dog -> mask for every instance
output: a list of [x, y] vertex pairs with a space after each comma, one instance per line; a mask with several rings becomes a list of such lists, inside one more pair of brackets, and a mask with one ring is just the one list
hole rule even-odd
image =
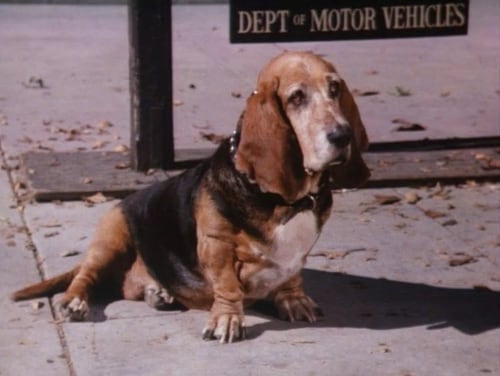
[[311, 52], [284, 52], [270, 60], [258, 75], [256, 89], [248, 98], [233, 135], [222, 142], [211, 157], [179, 175], [128, 196], [102, 217], [83, 261], [72, 270], [15, 292], [12, 296], [13, 301], [64, 293], [58, 304], [60, 315], [71, 321], [84, 320], [88, 313], [88, 300], [98, 292], [114, 292], [125, 299], [137, 300], [144, 299], [151, 307], [164, 308], [176, 302], [188, 308], [205, 309], [210, 311], [207, 323], [202, 331], [202, 338], [228, 343], [245, 338], [244, 307], [260, 299], [271, 299], [283, 319], [314, 322], [321, 312], [317, 304], [303, 292], [301, 272], [307, 257], [332, 209], [332, 188], [355, 188], [367, 180], [370, 173], [360, 154], [368, 147], [368, 138], [356, 104], [345, 82], [331, 63]]

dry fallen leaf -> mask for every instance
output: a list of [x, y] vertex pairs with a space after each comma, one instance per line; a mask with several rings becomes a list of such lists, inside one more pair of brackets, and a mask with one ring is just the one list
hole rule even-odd
[[8, 125], [8, 121], [6, 115], [0, 112], [0, 126], [6, 126]]
[[447, 159], [442, 159], [444, 160], [439, 160], [435, 162], [435, 165], [438, 167], [442, 167], [440, 168], [447, 166], [449, 162]]
[[426, 216], [433, 219], [438, 218], [445, 217], [446, 215], [445, 213], [437, 211], [430, 209], [429, 210], [425, 210], [424, 213]]
[[417, 193], [413, 192], [407, 192], [406, 194], [405, 192], [404, 198], [405, 202], [409, 204], [415, 204], [419, 201], [421, 200], [421, 199]]
[[374, 196], [376, 203], [378, 203], [380, 205], [388, 205], [396, 203], [402, 200], [401, 199], [401, 198], [397, 196], [393, 195], [383, 195], [375, 194]]
[[30, 76], [28, 80], [22, 83], [25, 88], [35, 89], [46, 88], [47, 88], [42, 78], [33, 76]]
[[440, 183], [437, 183], [432, 189], [431, 187], [431, 191], [428, 197], [437, 197], [443, 199], [447, 199], [449, 198], [450, 190], [446, 190]]
[[400, 97], [405, 97], [410, 96], [412, 95], [411, 90], [404, 88], [400, 86], [396, 86], [395, 88], [395, 92], [390, 92], [389, 94]]
[[114, 166], [115, 168], [116, 169], [126, 169], [130, 168], [130, 163], [128, 162], [120, 162], [122, 163], [118, 163]]
[[113, 125], [112, 123], [106, 120], [105, 120], [98, 122], [96, 125], [97, 128], [102, 129], [106, 129], [112, 127]]
[[363, 91], [358, 89], [355, 89], [351, 90], [352, 95], [357, 96], [372, 96], [379, 95], [380, 93], [379, 91], [373, 90], [367, 90]]
[[108, 201], [108, 197], [107, 199], [101, 192], [99, 192], [93, 195], [84, 197], [83, 200], [85, 202], [92, 204], [100, 204]]
[[128, 146], [127, 146], [123, 144], [119, 144], [121, 145], [117, 145], [113, 150], [114, 152], [118, 152], [123, 153], [128, 151], [129, 150]]
[[500, 282], [500, 275], [496, 276], [493, 276], [489, 279], [492, 281], [496, 282]]
[[55, 231], [53, 232], [52, 232], [44, 234], [44, 237], [47, 238], [53, 237], [59, 235], [59, 232]]
[[202, 138], [215, 144], [220, 144], [226, 137], [227, 136], [217, 134], [200, 131], [200, 135]]
[[482, 153], [476, 153], [474, 156], [475, 159], [478, 160], [489, 160], [491, 157], [489, 155]]
[[99, 149], [105, 146], [108, 142], [106, 141], [100, 140], [102, 141], [98, 141], [93, 144], [91, 148], [94, 150]]
[[342, 251], [328, 250], [321, 251], [310, 255], [311, 256], [322, 256], [332, 260], [335, 259], [343, 259], [347, 256], [353, 253], [360, 252], [376, 252], [379, 250], [375, 249], [359, 248], [353, 248], [355, 249], [350, 249]]
[[454, 267], [476, 262], [477, 260], [472, 256], [465, 253], [457, 253], [450, 257], [449, 262], [448, 261], [449, 266]]
[[31, 144], [35, 141], [34, 140], [27, 136], [23, 136], [22, 138], [17, 140], [18, 142]]
[[500, 159], [488, 159], [490, 160], [485, 160], [481, 161], [481, 168], [484, 170], [491, 170], [500, 169]]
[[402, 131], [400, 132], [409, 131], [422, 131], [426, 130], [426, 127], [425, 127], [420, 124], [411, 122], [404, 119], [398, 118], [392, 120], [393, 125], [394, 124], [398, 124], [399, 126], [394, 129], [394, 131]]
[[60, 163], [55, 157], [49, 164], [50, 167], [55, 167], [60, 165]]
[[61, 257], [70, 257], [75, 256], [80, 254], [80, 252], [76, 250], [69, 250], [71, 251], [67, 251], [60, 254]]
[[313, 344], [317, 343], [316, 341], [308, 340], [297, 340], [295, 341], [294, 341], [290, 343], [292, 346], [306, 344]]
[[478, 182], [474, 180], [467, 180], [464, 185], [464, 186], [469, 188], [473, 188], [478, 186]]
[[457, 221], [453, 219], [450, 219], [445, 221], [440, 225], [444, 226], [444, 227], [457, 225], [458, 223]]

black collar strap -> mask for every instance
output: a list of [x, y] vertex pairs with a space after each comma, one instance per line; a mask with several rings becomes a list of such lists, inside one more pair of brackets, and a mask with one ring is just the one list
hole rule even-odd
[[232, 134], [229, 139], [229, 152], [232, 159], [234, 159], [235, 154], [240, 141], [240, 134], [238, 130], [234, 130]]
[[[229, 139], [229, 144], [230, 148], [229, 150], [231, 158], [233, 159], [240, 141], [240, 131], [239, 126], [236, 130], [235, 129]], [[254, 90], [251, 95], [252, 96], [258, 94], [258, 90]]]
[[320, 199], [320, 195], [325, 193], [321, 189], [319, 192], [314, 194], [310, 193], [298, 200], [293, 203], [288, 205], [291, 210], [289, 212], [282, 221], [283, 224], [287, 223], [289, 220], [299, 213], [305, 211], [315, 211], [317, 207], [318, 201]]

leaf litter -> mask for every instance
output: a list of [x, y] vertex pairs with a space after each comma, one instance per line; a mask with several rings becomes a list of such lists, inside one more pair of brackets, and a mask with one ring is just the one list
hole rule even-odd
[[395, 195], [387, 195], [375, 194], [374, 197], [375, 198], [375, 202], [380, 205], [389, 205], [397, 203], [401, 201], [401, 198]]
[[399, 125], [393, 130], [398, 132], [415, 131], [422, 131], [426, 130], [426, 127], [418, 123], [412, 122], [409, 121], [404, 119], [398, 118], [392, 120], [392, 123]]
[[202, 139], [206, 140], [215, 144], [220, 144], [223, 140], [227, 138], [225, 135], [223, 135], [212, 133], [200, 131], [199, 133], [202, 138]]
[[338, 259], [342, 260], [348, 256], [354, 253], [361, 252], [370, 252], [374, 253], [378, 252], [378, 249], [372, 248], [374, 249], [364, 248], [366, 247], [362, 247], [360, 248], [356, 248], [344, 250], [324, 250], [310, 255], [310, 257], [324, 257], [331, 260], [338, 260]]
[[106, 197], [103, 193], [99, 192], [95, 194], [90, 196], [86, 196], [82, 199], [85, 203], [90, 205], [101, 204], [106, 202], [110, 200], [110, 198]]

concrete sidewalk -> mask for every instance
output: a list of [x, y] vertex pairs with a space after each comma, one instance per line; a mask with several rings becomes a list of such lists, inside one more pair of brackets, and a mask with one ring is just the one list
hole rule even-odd
[[[98, 6], [0, 5], [0, 146], [2, 166], [0, 173], [0, 318], [0, 375], [262, 375], [500, 375], [500, 184], [467, 184], [462, 186], [365, 190], [335, 194], [334, 212], [313, 251], [304, 274], [307, 292], [323, 307], [325, 318], [314, 324], [281, 322], [263, 305], [247, 312], [250, 340], [226, 346], [200, 340], [207, 312], [191, 311], [154, 312], [142, 302], [118, 301], [94, 306], [89, 323], [58, 323], [53, 317], [53, 300], [43, 299], [20, 303], [11, 303], [7, 295], [24, 284], [64, 271], [79, 261], [100, 215], [116, 201], [90, 206], [82, 202], [36, 204], [20, 202], [13, 192], [23, 191], [17, 170], [19, 154], [29, 150], [112, 150], [129, 142], [127, 9], [122, 6]], [[227, 5], [174, 6], [174, 82], [176, 141], [180, 147], [207, 147], [203, 134], [230, 134], [263, 62], [283, 49], [311, 49], [334, 61], [352, 89], [379, 91], [379, 96], [356, 97], [372, 141], [433, 137], [499, 135], [500, 5], [496, 2], [472, 2], [469, 36], [431, 39], [259, 45], [228, 45]], [[393, 132], [396, 117], [427, 126], [424, 132], [409, 133]], [[410, 97], [393, 96], [396, 86], [411, 90]], [[382, 205], [383, 196], [397, 196], [402, 200], [390, 205]], [[42, 78], [45, 87], [31, 88], [29, 77]], [[421, 199], [410, 204], [416, 194]]]

